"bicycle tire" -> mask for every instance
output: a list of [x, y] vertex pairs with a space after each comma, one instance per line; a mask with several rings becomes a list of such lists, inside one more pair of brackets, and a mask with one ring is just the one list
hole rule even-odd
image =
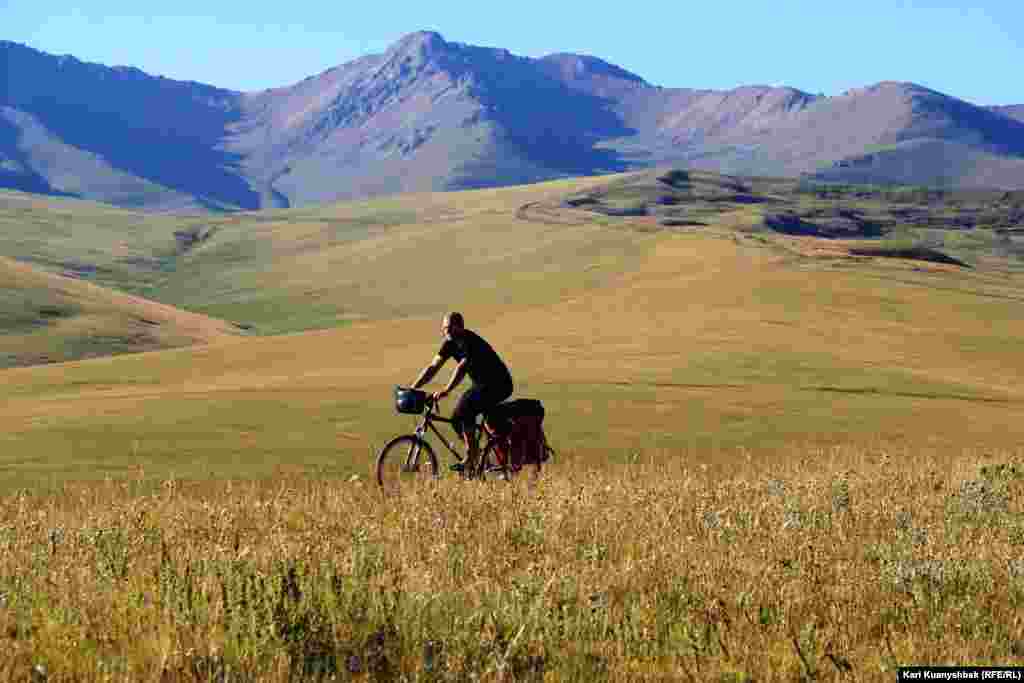
[[429, 443], [415, 435], [409, 434], [393, 438], [383, 447], [377, 458], [375, 471], [378, 485], [382, 490], [396, 492], [426, 480], [436, 479], [438, 475], [438, 462], [433, 450]]

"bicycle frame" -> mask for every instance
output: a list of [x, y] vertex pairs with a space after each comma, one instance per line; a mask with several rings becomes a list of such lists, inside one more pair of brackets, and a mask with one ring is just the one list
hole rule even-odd
[[[454, 421], [450, 418], [446, 418], [433, 411], [436, 405], [433, 401], [427, 403], [427, 409], [422, 421], [415, 430], [416, 436], [421, 439], [425, 438], [428, 429], [433, 432], [449, 452], [460, 462], [465, 461], [462, 456], [447, 440], [434, 424], [434, 422], [440, 422], [452, 425], [454, 430]], [[489, 445], [492, 439], [491, 435], [483, 428], [482, 424], [477, 424], [477, 439], [479, 445], [479, 438], [481, 433], [487, 433], [487, 442], [479, 448], [479, 452], [483, 454]]]

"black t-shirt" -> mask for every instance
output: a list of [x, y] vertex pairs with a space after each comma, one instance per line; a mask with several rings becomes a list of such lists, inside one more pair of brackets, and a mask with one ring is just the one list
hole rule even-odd
[[469, 359], [467, 372], [474, 384], [480, 385], [497, 386], [507, 383], [511, 385], [512, 381], [511, 375], [507, 367], [495, 351], [485, 340], [475, 333], [469, 330], [463, 330], [462, 334], [453, 339], [446, 339], [438, 353], [442, 359], [453, 358], [458, 361], [462, 361], [465, 357]]

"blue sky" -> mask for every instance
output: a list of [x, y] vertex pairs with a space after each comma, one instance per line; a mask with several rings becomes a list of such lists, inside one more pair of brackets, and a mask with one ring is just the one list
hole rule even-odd
[[0, 38], [24, 43], [41, 50], [110, 65], [132, 65], [154, 74], [242, 90], [253, 90], [286, 85], [367, 53], [379, 52], [406, 33], [425, 29], [438, 31], [449, 41], [506, 48], [516, 54], [535, 57], [558, 51], [589, 53], [635, 72], [654, 85], [724, 89], [746, 84], [788, 85], [814, 93], [834, 94], [883, 80], [912, 81], [978, 104], [1024, 103], [1024, 1], [994, 0], [965, 8], [963, 2], [872, 0], [854, 2], [678, 0], [670, 3], [580, 3], [528, 0], [500, 3], [452, 3], [392, 0], [378, 3], [316, 2], [257, 3], [250, 0], [178, 0], [150, 5], [136, 0], [93, 0], [89, 2], [0, 0]]

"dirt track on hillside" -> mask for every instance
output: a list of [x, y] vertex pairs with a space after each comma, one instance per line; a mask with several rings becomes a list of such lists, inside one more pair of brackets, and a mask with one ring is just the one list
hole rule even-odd
[[515, 213], [517, 219], [531, 222], [555, 225], [584, 225], [591, 222], [588, 216], [575, 216], [568, 210], [558, 208], [544, 202], [529, 202], [519, 207]]

